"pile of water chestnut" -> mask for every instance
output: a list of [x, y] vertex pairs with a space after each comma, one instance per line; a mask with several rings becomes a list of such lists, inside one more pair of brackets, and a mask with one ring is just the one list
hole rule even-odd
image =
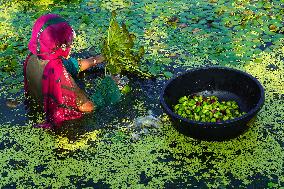
[[245, 112], [240, 112], [239, 106], [238, 106], [237, 102], [233, 101], [222, 101], [220, 102], [216, 96], [212, 96], [206, 97], [199, 95], [191, 95], [189, 96], [184, 96], [179, 99], [178, 103], [174, 107], [174, 112], [181, 116], [190, 120], [204, 122], [219, 122], [234, 119], [243, 115], [247, 113]]

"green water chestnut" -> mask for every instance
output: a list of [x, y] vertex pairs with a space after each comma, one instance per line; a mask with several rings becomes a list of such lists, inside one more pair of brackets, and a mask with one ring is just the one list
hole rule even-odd
[[223, 101], [219, 102], [217, 97], [216, 96], [204, 97], [200, 95], [194, 95], [192, 96], [185, 96], [181, 97], [178, 101], [179, 103], [174, 106], [174, 112], [187, 119], [196, 121], [207, 122], [217, 122], [224, 121], [236, 118], [241, 116], [245, 114], [245, 112], [240, 112], [237, 102], [233, 101]]

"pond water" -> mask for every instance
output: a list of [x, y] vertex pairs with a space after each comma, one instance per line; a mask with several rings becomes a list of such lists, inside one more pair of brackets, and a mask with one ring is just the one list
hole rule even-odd
[[[284, 132], [283, 128], [284, 106], [284, 71], [283, 2], [275, 0], [269, 1], [247, 1], [211, 0], [207, 1], [185, 0], [178, 1], [168, 0], [153, 1], [149, 0], [76, 0], [72, 1], [40, 0], [38, 1], [4, 1], [0, 6], [1, 13], [0, 44], [0, 106], [0, 188], [80, 188], [84, 187], [107, 188], [278, 188], [284, 187]], [[117, 10], [119, 22], [123, 21], [136, 36], [137, 45], [144, 45], [146, 53], [142, 62], [155, 65], [150, 69], [155, 73], [158, 66], [177, 74], [188, 69], [213, 65], [226, 66], [244, 71], [256, 77], [265, 88], [266, 102], [248, 131], [239, 137], [229, 141], [219, 142], [198, 141], [180, 134], [173, 128], [169, 119], [163, 112], [159, 103], [160, 92], [167, 79], [160, 75], [151, 80], [141, 79], [129, 75], [131, 91], [122, 97], [120, 102], [112, 106], [102, 108], [89, 115], [84, 119], [69, 124], [56, 131], [50, 131], [36, 128], [32, 126], [45, 118], [40, 112], [28, 111], [24, 102], [22, 64], [16, 63], [23, 61], [28, 52], [27, 47], [32, 25], [37, 17], [50, 12], [59, 14], [68, 19], [78, 35], [74, 43], [74, 57], [86, 57], [100, 53], [101, 43], [109, 22], [111, 10]], [[104, 73], [103, 68], [99, 67], [83, 73], [79, 79], [86, 84], [85, 89], [91, 95], [94, 88], [93, 81]], [[149, 115], [149, 111], [162, 123], [160, 127], [133, 128], [143, 116]]]
[[[118, 123], [120, 123], [123, 118], [128, 117], [132, 119], [139, 116], [146, 115], [148, 109], [152, 110], [153, 114], [157, 115], [161, 115], [162, 111], [159, 105], [159, 98], [160, 92], [166, 80], [160, 79], [141, 79], [136, 77], [130, 76], [129, 87], [130, 85], [131, 91], [121, 97], [123, 98], [116, 104], [112, 106], [103, 107], [91, 114], [86, 116], [88, 120], [90, 118], [96, 121], [91, 123], [94, 128], [99, 127], [103, 127], [109, 125], [115, 125]], [[16, 125], [23, 125], [27, 124], [30, 120], [34, 120], [34, 121], [38, 118], [39, 114], [43, 116], [43, 112], [39, 111], [39, 109], [31, 110], [32, 109], [31, 105], [26, 102], [25, 98], [21, 101], [17, 101], [10, 97], [9, 99], [3, 98], [0, 99], [1, 107], [0, 114], [2, 119], [2, 123], [10, 123]], [[83, 89], [86, 82], [89, 85], [94, 85], [95, 80], [99, 77], [103, 77], [104, 68], [96, 69], [92, 69], [81, 74], [78, 79], [80, 84]], [[144, 110], [135, 109], [133, 105], [138, 102], [143, 102], [145, 105]], [[91, 95], [95, 87], [90, 87], [86, 90], [89, 95]], [[81, 128], [87, 127], [87, 125], [83, 125], [83, 123], [79, 123]], [[19, 92], [24, 93], [23, 89]]]
[[[101, 135], [104, 135], [102, 141], [111, 145], [113, 142], [124, 141], [132, 141], [135, 145], [135, 140], [143, 140], [146, 136], [142, 135], [138, 138], [133, 137], [133, 130], [125, 130], [140, 116], [146, 116], [150, 110], [153, 115], [157, 117], [163, 116], [163, 111], [159, 103], [159, 98], [162, 88], [166, 82], [164, 78], [152, 79], [141, 79], [134, 76], [128, 76], [131, 90], [128, 94], [122, 96], [121, 101], [114, 105], [102, 108], [87, 116], [82, 120], [70, 122], [59, 129], [51, 131], [42, 131], [49, 133], [53, 136], [64, 137], [68, 139], [70, 144], [75, 143], [82, 140], [87, 133], [91, 133], [97, 130], [101, 130]], [[13, 100], [1, 98], [1, 108], [0, 113], [2, 123], [8, 124], [11, 127], [25, 127], [30, 121], [37, 122], [39, 117], [44, 118], [44, 114], [36, 110], [29, 111], [30, 105], [25, 104], [25, 100], [13, 104]], [[177, 162], [176, 169], [183, 169], [183, 163], [180, 158], [189, 160], [197, 158], [206, 166], [199, 174], [205, 173], [209, 170], [214, 168], [214, 164], [208, 163], [209, 159], [214, 162], [216, 154], [206, 150], [206, 146], [203, 146], [203, 154], [197, 151], [190, 153], [184, 151], [178, 152], [178, 159], [174, 153], [167, 149], [177, 148], [178, 144], [177, 139], [169, 139], [167, 148], [156, 151], [153, 148], [150, 153], [157, 153], [162, 157], [157, 157], [157, 161], [163, 163], [168, 163]], [[164, 188], [185, 188], [189, 185], [197, 187], [207, 187], [206, 183], [198, 181], [194, 176], [186, 182], [181, 178], [177, 178], [173, 181], [164, 183]], [[80, 147], [74, 149], [57, 146], [54, 150], [55, 154], [55, 160], [64, 160], [67, 158], [76, 158], [78, 153], [80, 153]], [[103, 75], [104, 69], [100, 67], [85, 72], [80, 75], [79, 81], [91, 85], [95, 79]], [[103, 188], [108, 188], [112, 186], [102, 181], [94, 182], [92, 179], [87, 181], [77, 181], [72, 183], [78, 187], [85, 186]], [[271, 179], [259, 175], [253, 177], [253, 182], [249, 185], [253, 187], [257, 186], [261, 187], [266, 185]], [[143, 170], [140, 174], [140, 184], [147, 185], [155, 176], [149, 178]], [[4, 142], [0, 143], [0, 148], [4, 149], [15, 146], [15, 142], [10, 143]], [[168, 67], [173, 73], [178, 74], [187, 69], [182, 67], [176, 68]], [[20, 166], [23, 162], [17, 162], [9, 161], [9, 165], [13, 167]], [[238, 186], [241, 182], [232, 176], [231, 184]], [[148, 128], [151, 133], [163, 136], [156, 129]], [[36, 169], [41, 172], [46, 169], [45, 166], [40, 164]], [[88, 94], [92, 94], [94, 87], [85, 88]], [[10, 183], [4, 187], [13, 188], [18, 184], [16, 183]], [[73, 179], [78, 179], [78, 175], [69, 177], [71, 185]], [[91, 146], [96, 147], [89, 138], [88, 142]], [[201, 144], [197, 140], [191, 145]], [[81, 155], [81, 158], [88, 158], [88, 156]], [[122, 128], [125, 132], [118, 131]], [[46, 178], [50, 178], [50, 176], [42, 176]], [[138, 133], [142, 129], [138, 128]], [[12, 105], [17, 107], [8, 107]], [[238, 154], [242, 153], [239, 150]], [[21, 166], [26, 166], [25, 163]]]

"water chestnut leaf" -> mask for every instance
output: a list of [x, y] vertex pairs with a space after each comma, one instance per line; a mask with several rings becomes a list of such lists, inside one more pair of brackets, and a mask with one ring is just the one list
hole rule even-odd
[[138, 54], [134, 47], [135, 35], [130, 33], [127, 28], [127, 27], [123, 22], [120, 26], [116, 19], [116, 12], [113, 10], [112, 15], [107, 32], [107, 35], [104, 39], [103, 44], [102, 53], [105, 58], [107, 63], [105, 68], [112, 74], [119, 74], [124, 71], [133, 73], [139, 76], [144, 77], [150, 77], [150, 74], [139, 69], [141, 65], [140, 59], [141, 60], [145, 52], [143, 46], [139, 47]]
[[171, 78], [173, 75], [171, 72], [167, 71], [165, 73], [164, 71], [164, 76], [168, 78]]

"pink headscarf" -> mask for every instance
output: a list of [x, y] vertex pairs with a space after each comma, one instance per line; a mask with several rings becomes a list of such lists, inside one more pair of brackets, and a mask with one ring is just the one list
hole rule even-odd
[[[61, 88], [62, 85], [73, 87], [73, 83], [71, 81], [71, 76], [64, 67], [61, 59], [62, 57], [67, 58], [70, 52], [70, 48], [74, 35], [73, 29], [71, 27], [63, 18], [55, 14], [46, 14], [37, 19], [32, 30], [32, 36], [30, 41], [28, 47], [32, 54], [37, 55], [40, 59], [49, 60], [43, 71], [42, 88], [44, 107], [47, 117], [47, 123], [42, 126], [45, 127], [51, 127], [52, 125], [57, 127], [61, 125], [63, 121], [80, 118], [83, 114], [78, 109], [76, 102], [76, 95], [74, 91], [66, 90]], [[30, 54], [26, 59], [24, 65], [25, 91], [27, 92], [26, 66], [30, 56]], [[67, 46], [65, 51], [60, 48], [63, 43]]]

